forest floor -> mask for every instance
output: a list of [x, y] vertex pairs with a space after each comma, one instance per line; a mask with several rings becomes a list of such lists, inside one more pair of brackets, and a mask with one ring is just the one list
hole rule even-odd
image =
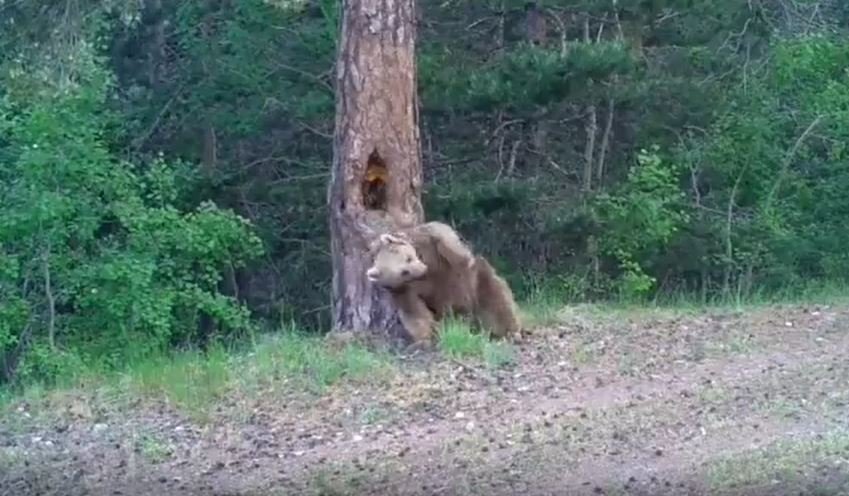
[[284, 376], [254, 383], [251, 389], [231, 385], [216, 399], [189, 411], [163, 396], [124, 396], [120, 401], [92, 386], [13, 402], [0, 417], [0, 495], [181, 495], [386, 494], [449, 495], [566, 494], [661, 495], [667, 494], [824, 495], [849, 494], [849, 309], [842, 306], [786, 305], [730, 310], [614, 310], [597, 307], [574, 307], [563, 310], [514, 347], [509, 360], [450, 359], [438, 351], [393, 359], [392, 365], [312, 392]]

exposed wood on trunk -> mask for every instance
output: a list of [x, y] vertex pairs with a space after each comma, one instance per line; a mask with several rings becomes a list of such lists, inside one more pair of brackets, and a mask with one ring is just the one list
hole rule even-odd
[[[586, 137], [584, 157], [583, 186], [583, 192], [590, 192], [592, 187], [592, 178], [594, 167], [595, 144], [598, 127], [597, 118], [597, 110], [595, 105], [587, 105]], [[590, 30], [589, 15], [584, 15], [584, 42], [588, 44], [592, 42], [590, 35]]]
[[561, 12], [554, 10], [549, 10], [548, 12], [550, 17], [558, 26], [560, 33], [560, 53], [564, 58], [568, 53], [569, 44], [568, 35], [568, 25], [572, 20], [573, 14], [566, 12]]
[[364, 275], [371, 262], [367, 249], [368, 244], [377, 234], [394, 226], [421, 223], [424, 217], [421, 202], [422, 179], [415, 57], [415, 0], [342, 0], [343, 15], [338, 51], [336, 89], [336, 115], [333, 164], [328, 198], [333, 274], [331, 309], [334, 329], [338, 331], [369, 332], [387, 337], [398, 335], [402, 328], [386, 292], [372, 286]]
[[607, 118], [601, 141], [598, 160], [596, 170], [596, 181], [597, 187], [601, 187], [604, 175], [606, 156], [610, 145], [615, 113], [615, 102], [613, 97], [609, 97], [607, 104]]
[[42, 255], [42, 269], [44, 281], [44, 290], [47, 301], [48, 324], [48, 343], [52, 351], [56, 349], [55, 331], [56, 329], [56, 301], [52, 286], [52, 282], [50, 267], [50, 244], [48, 243]]
[[506, 25], [506, 18], [505, 20], [507, 9], [506, 0], [501, 1], [499, 16], [498, 14], [498, 25], [496, 43], [496, 47], [499, 51], [503, 49], [505, 44]]
[[162, 82], [161, 69], [165, 61], [166, 55], [165, 50], [166, 44], [165, 27], [165, 17], [163, 13], [161, 0], [148, 0], [146, 7], [146, 22], [148, 26], [150, 47], [148, 49], [148, 79], [151, 88], [160, 89]]
[[586, 131], [586, 139], [584, 156], [583, 189], [586, 193], [592, 190], [592, 178], [594, 166], [594, 160], [595, 144], [598, 126], [597, 121], [597, 112], [595, 104], [587, 107], [587, 122], [585, 127]]
[[211, 125], [206, 125], [204, 128], [203, 140], [202, 163], [207, 173], [210, 173], [216, 169], [217, 163], [217, 150], [218, 148], [215, 128]]
[[547, 38], [547, 25], [544, 13], [537, 4], [537, 2], [527, 2], [525, 6], [526, 20], [526, 35], [528, 42], [534, 45], [545, 46]]

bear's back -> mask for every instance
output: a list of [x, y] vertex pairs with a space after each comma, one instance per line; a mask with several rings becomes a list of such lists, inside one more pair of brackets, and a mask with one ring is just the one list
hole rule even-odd
[[429, 307], [440, 317], [451, 311], [458, 313], [467, 313], [473, 310], [475, 289], [477, 279], [472, 268], [466, 266], [462, 267], [453, 267], [442, 257], [437, 253], [436, 240], [426, 234], [412, 235], [413, 243], [417, 250], [421, 259], [428, 267], [428, 271], [424, 279], [412, 283], [411, 288], [419, 294]]

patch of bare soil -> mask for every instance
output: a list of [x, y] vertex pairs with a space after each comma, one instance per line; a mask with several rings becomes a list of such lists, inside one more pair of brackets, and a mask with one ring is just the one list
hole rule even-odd
[[[849, 311], [825, 307], [773, 307], [756, 311], [688, 315], [600, 316], [578, 311], [563, 314], [563, 325], [538, 330], [517, 349], [515, 364], [500, 369], [426, 356], [404, 358], [399, 375], [389, 384], [362, 386], [342, 385], [319, 397], [275, 390], [254, 399], [231, 398], [211, 412], [211, 423], [197, 425], [166, 405], [111, 409], [90, 404], [68, 407], [47, 424], [22, 423], [20, 418], [4, 418], [0, 427], [0, 494], [30, 495], [137, 494], [175, 495], [380, 494], [613, 494], [617, 495], [702, 494], [849, 494]], [[11, 417], [28, 415], [25, 404]]]

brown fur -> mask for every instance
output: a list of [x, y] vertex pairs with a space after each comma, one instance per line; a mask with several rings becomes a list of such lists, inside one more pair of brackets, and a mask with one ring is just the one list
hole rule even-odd
[[392, 234], [381, 235], [371, 246], [375, 261], [366, 274], [372, 282], [389, 290], [398, 309], [403, 324], [415, 342], [429, 341], [432, 336], [437, 322], [450, 313], [471, 316], [494, 336], [501, 338], [518, 334], [520, 327], [518, 312], [511, 289], [484, 257], [474, 255], [451, 226], [437, 222], [430, 222]]

